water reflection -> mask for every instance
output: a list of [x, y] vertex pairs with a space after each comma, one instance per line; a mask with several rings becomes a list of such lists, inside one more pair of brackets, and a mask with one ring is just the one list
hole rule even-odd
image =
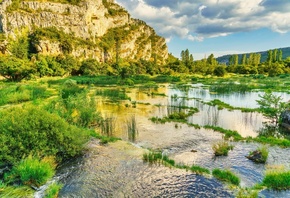
[[[92, 143], [90, 149], [80, 165], [69, 174], [63, 181], [65, 185], [59, 197], [164, 197], [232, 197], [231, 193], [224, 189], [223, 185], [216, 180], [195, 175], [182, 170], [171, 169], [161, 166], [149, 166], [143, 163], [141, 157], [144, 152], [141, 148], [161, 149], [178, 162], [190, 165], [194, 164], [209, 168], [223, 168], [230, 169], [239, 175], [242, 181], [241, 187], [249, 187], [262, 180], [266, 166], [262, 164], [256, 164], [244, 157], [250, 152], [254, 150], [260, 145], [253, 143], [234, 143], [234, 150], [226, 157], [213, 158], [212, 144], [222, 139], [222, 135], [211, 130], [197, 129], [180, 123], [176, 128], [175, 123], [155, 124], [147, 119], [154, 116], [161, 117], [167, 116], [173, 112], [184, 110], [182, 106], [199, 108], [199, 112], [189, 117], [188, 122], [201, 125], [215, 125], [223, 128], [237, 131], [243, 136], [257, 136], [257, 131], [265, 120], [260, 113], [243, 113], [239, 110], [229, 111], [225, 109], [221, 110], [203, 103], [202, 101], [208, 101], [217, 98], [233, 106], [256, 108], [255, 101], [258, 97], [259, 92], [253, 92], [242, 94], [236, 94], [220, 95], [209, 93], [208, 89], [201, 87], [186, 87], [181, 90], [167, 85], [159, 88], [135, 88], [125, 90], [131, 99], [117, 103], [110, 103], [102, 99], [98, 99], [98, 108], [103, 115], [109, 115], [116, 118], [115, 123], [115, 129], [112, 135], [133, 142], [138, 148], [126, 143], [118, 143], [109, 146], [101, 147], [96, 143]], [[288, 167], [290, 159], [289, 150], [276, 147], [271, 147], [267, 164], [282, 164]], [[261, 192], [268, 197], [289, 195], [288, 191], [279, 193], [268, 191]], [[164, 93], [167, 97], [152, 94], [153, 92]], [[132, 106], [132, 101], [136, 101], [136, 108]], [[198, 151], [193, 153], [192, 149]]]

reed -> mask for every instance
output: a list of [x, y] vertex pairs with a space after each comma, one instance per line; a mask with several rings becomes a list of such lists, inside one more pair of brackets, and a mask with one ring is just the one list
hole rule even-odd
[[127, 124], [127, 129], [128, 137], [129, 141], [134, 142], [136, 141], [136, 138], [138, 134], [137, 124], [136, 117], [135, 115], [132, 115], [128, 121], [127, 119], [126, 126]]

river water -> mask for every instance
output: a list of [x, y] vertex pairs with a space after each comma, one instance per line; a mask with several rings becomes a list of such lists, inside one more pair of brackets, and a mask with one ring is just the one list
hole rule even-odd
[[[198, 108], [199, 112], [189, 117], [188, 122], [201, 125], [215, 125], [223, 128], [237, 131], [243, 136], [258, 136], [258, 131], [262, 126], [262, 122], [266, 121], [260, 113], [243, 113], [237, 110], [229, 111], [225, 109], [221, 110], [203, 103], [214, 99], [218, 99], [236, 107], [256, 108], [260, 92], [234, 93], [226, 95], [220, 95], [211, 93], [202, 86], [196, 85], [184, 90], [169, 85], [165, 85], [155, 89], [145, 88], [134, 88], [126, 90], [132, 101], [124, 101], [117, 103], [113, 103], [103, 99], [98, 99], [98, 108], [104, 116], [110, 116], [115, 118], [113, 135], [126, 140], [104, 146], [99, 144], [98, 140], [92, 140], [88, 143], [86, 153], [83, 157], [73, 161], [61, 168], [57, 176], [64, 185], [58, 196], [63, 197], [234, 197], [234, 192], [214, 178], [201, 176], [182, 170], [165, 167], [161, 165], [149, 165], [142, 162], [142, 156], [146, 149], [160, 149], [167, 154], [177, 162], [189, 165], [198, 165], [211, 169], [218, 168], [229, 169], [236, 173], [241, 179], [241, 187], [250, 187], [257, 183], [262, 181], [265, 170], [270, 166], [282, 165], [288, 169], [290, 160], [289, 149], [282, 149], [278, 147], [270, 147], [268, 160], [266, 164], [256, 164], [244, 157], [251, 151], [257, 149], [260, 145], [256, 143], [230, 142], [235, 148], [225, 157], [214, 157], [211, 147], [215, 143], [222, 140], [222, 135], [211, 130], [199, 129], [178, 123], [155, 124], [148, 119], [153, 116], [161, 117], [166, 116], [172, 111], [172, 106], [179, 105]], [[126, 123], [132, 115], [136, 118], [138, 133], [133, 142], [129, 141]], [[258, 195], [268, 197], [290, 197], [290, 191], [277, 192], [265, 190]], [[290, 100], [290, 95], [279, 93], [286, 100]], [[167, 96], [161, 96], [151, 93], [162, 93]], [[131, 102], [136, 100], [136, 109]], [[198, 152], [191, 152], [194, 148]]]

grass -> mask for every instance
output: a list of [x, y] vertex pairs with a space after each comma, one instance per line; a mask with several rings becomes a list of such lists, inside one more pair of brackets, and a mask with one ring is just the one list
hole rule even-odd
[[27, 186], [6, 186], [8, 187], [1, 188], [0, 191], [0, 197], [3, 198], [33, 198], [33, 192], [34, 192], [32, 188]]
[[236, 131], [225, 129], [221, 128], [221, 127], [209, 125], [205, 125], [204, 128], [207, 129], [211, 129], [215, 131], [219, 132], [225, 135], [224, 137], [226, 140], [232, 138], [234, 139], [232, 140], [239, 141], [245, 139]]
[[105, 135], [109, 137], [113, 137], [112, 136], [115, 130], [116, 119], [113, 117], [106, 117], [108, 118], [103, 118], [103, 120], [101, 122], [101, 131], [102, 135]]
[[210, 173], [209, 169], [201, 167], [196, 165], [192, 165], [190, 168], [191, 171], [197, 173], [198, 174], [202, 174], [207, 173], [205, 174], [210, 174]]
[[174, 167], [179, 169], [183, 169], [192, 171], [194, 173], [201, 175], [206, 174], [210, 174], [210, 172], [208, 169], [195, 165], [190, 166], [192, 167], [182, 164], [177, 164], [174, 160], [169, 158], [167, 155], [163, 155], [161, 151], [151, 151], [148, 153], [144, 153], [143, 156], [143, 161], [148, 162], [151, 164], [156, 163], [164, 164], [166, 166]]
[[225, 103], [218, 99], [215, 99], [209, 102], [202, 102], [204, 103], [211, 106], [217, 106], [218, 108], [218, 110], [227, 109], [231, 111], [234, 110], [239, 110], [243, 112], [259, 112], [259, 109], [258, 108], [254, 109], [250, 108], [236, 107], [234, 107], [226, 103]]
[[129, 141], [134, 142], [135, 142], [137, 134], [138, 134], [137, 125], [135, 114], [134, 116], [133, 114], [129, 120], [128, 119], [126, 123], [127, 125], [128, 137]]
[[275, 190], [286, 190], [290, 189], [290, 171], [276, 170], [269, 170], [271, 171], [267, 171], [264, 178], [262, 182], [262, 185], [266, 186], [268, 188]]
[[225, 170], [215, 169], [212, 171], [213, 176], [222, 181], [238, 186], [240, 183], [240, 178], [234, 174], [234, 173], [229, 170]]
[[130, 99], [126, 94], [125, 90], [123, 89], [100, 89], [96, 91], [96, 95], [103, 96], [101, 97], [106, 97], [113, 101], [126, 100], [130, 100]]
[[219, 142], [213, 145], [212, 148], [214, 152], [215, 156], [227, 156], [229, 151], [233, 149], [233, 146], [229, 144], [229, 143], [225, 141], [220, 141], [222, 142]]
[[54, 174], [55, 172], [54, 170], [56, 166], [54, 159], [52, 158], [47, 157], [40, 160], [37, 158], [29, 156], [29, 157], [23, 160], [17, 165], [13, 167], [12, 171], [10, 176], [14, 177], [16, 179], [20, 178], [19, 179], [23, 184], [28, 185], [40, 186], [47, 182], [47, 180], [51, 178]]
[[44, 198], [54, 198], [58, 197], [58, 193], [61, 189], [63, 186], [63, 184], [55, 183], [51, 184], [45, 191], [45, 195]]
[[260, 147], [257, 150], [250, 152], [248, 156], [246, 157], [248, 158], [254, 161], [254, 162], [261, 163], [265, 163], [267, 161], [268, 155], [269, 152], [267, 147], [264, 145]]

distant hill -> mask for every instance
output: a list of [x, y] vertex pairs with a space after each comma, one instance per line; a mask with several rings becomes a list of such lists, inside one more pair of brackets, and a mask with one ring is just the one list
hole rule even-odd
[[[230, 55], [226, 55], [216, 58], [219, 63], [223, 63], [228, 64], [230, 56], [234, 54], [228, 54]], [[287, 48], [277, 48], [278, 50], [282, 50], [283, 54], [283, 59], [288, 58], [286, 57], [290, 57], [290, 47], [285, 47]], [[253, 53], [257, 53], [261, 54], [261, 62], [265, 62], [267, 58], [267, 51], [261, 51], [259, 52], [251, 52]], [[244, 54], [238, 54], [239, 58], [239, 61], [241, 61]], [[249, 57], [249, 54], [251, 53], [246, 53], [247, 57]]]

